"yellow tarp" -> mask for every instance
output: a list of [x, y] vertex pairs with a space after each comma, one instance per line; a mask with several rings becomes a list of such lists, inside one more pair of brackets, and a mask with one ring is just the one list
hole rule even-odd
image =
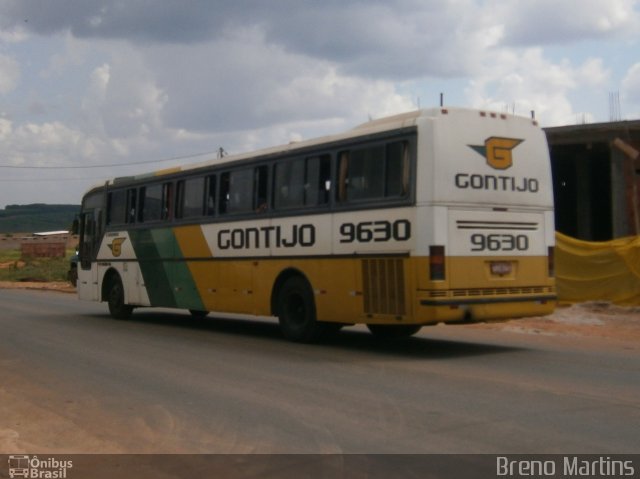
[[622, 305], [640, 305], [640, 236], [622, 238], [606, 242], [589, 242], [575, 239], [556, 232], [556, 279], [559, 301], [577, 302], [593, 300], [603, 300]]

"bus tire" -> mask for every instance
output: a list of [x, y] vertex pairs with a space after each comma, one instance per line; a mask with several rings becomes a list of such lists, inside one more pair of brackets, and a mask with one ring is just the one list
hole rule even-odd
[[110, 315], [116, 319], [129, 319], [132, 313], [133, 309], [132, 305], [125, 304], [124, 290], [121, 279], [116, 274], [110, 279], [107, 291], [107, 299]]
[[315, 304], [312, 290], [307, 281], [302, 276], [292, 276], [283, 283], [277, 295], [277, 312], [280, 328], [284, 336], [291, 341], [308, 343], [317, 341], [331, 331], [331, 324], [318, 322], [316, 316]]
[[388, 339], [406, 338], [414, 335], [421, 329], [422, 325], [410, 324], [394, 324], [390, 325], [380, 324], [367, 324], [368, 328], [373, 335], [379, 338]]

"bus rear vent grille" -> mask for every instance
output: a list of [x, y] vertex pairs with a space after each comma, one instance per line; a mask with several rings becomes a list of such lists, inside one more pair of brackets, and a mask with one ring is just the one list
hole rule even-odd
[[362, 265], [364, 312], [367, 314], [381, 314], [406, 315], [405, 296], [404, 271], [404, 264], [402, 259], [364, 259]]
[[[457, 289], [451, 291], [451, 297], [464, 297], [487, 296], [512, 295], [521, 295], [540, 294], [555, 293], [555, 287], [539, 286], [533, 286], [529, 287], [496, 288], [470, 289]], [[441, 291], [436, 292], [441, 296]]]

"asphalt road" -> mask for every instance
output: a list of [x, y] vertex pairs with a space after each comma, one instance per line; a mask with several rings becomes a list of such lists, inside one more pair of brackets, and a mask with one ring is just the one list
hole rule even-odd
[[138, 310], [128, 322], [110, 319], [105, 304], [80, 302], [70, 294], [0, 289], [0, 408], [0, 435], [11, 436], [15, 447], [62, 452], [321, 453], [636, 453], [640, 451], [640, 347], [587, 339], [522, 334], [451, 326], [424, 328], [414, 339], [381, 342], [359, 327], [344, 329], [336, 339], [321, 345], [293, 344], [281, 338], [276, 322], [217, 318], [194, 320], [186, 313], [163, 310]]

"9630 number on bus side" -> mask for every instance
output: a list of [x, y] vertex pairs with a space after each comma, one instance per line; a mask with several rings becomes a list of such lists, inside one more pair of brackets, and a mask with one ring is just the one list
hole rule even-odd
[[341, 224], [339, 230], [341, 235], [340, 242], [344, 243], [361, 242], [359, 243], [398, 241], [406, 241], [410, 239], [411, 235], [411, 223], [405, 219], [401, 219], [392, 222], [383, 220], [381, 221], [369, 221], [357, 223], [345, 223]]

